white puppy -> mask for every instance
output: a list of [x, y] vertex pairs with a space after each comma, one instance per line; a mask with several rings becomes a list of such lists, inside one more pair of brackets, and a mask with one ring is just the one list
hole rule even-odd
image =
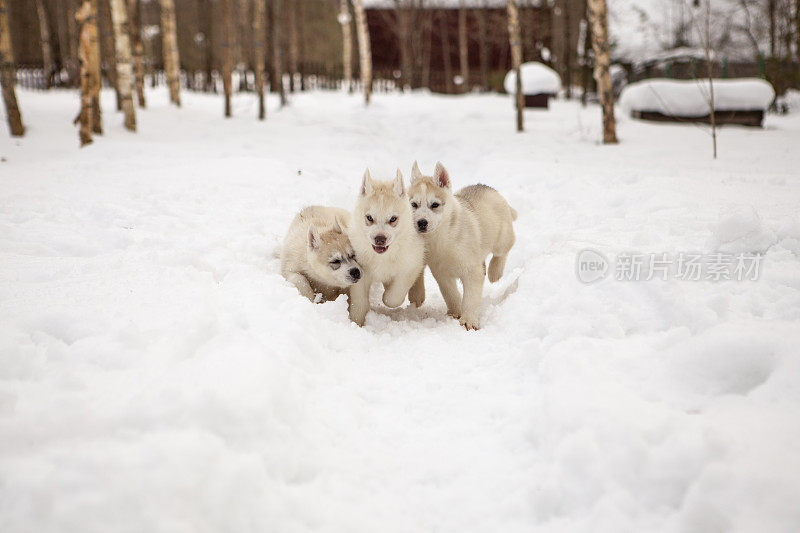
[[350, 215], [346, 210], [332, 207], [313, 206], [303, 209], [294, 219], [287, 233], [281, 252], [281, 273], [289, 281], [294, 284], [302, 295], [313, 301], [317, 299], [317, 294], [321, 295], [321, 300], [333, 300], [362, 279], [363, 270], [355, 258], [354, 249], [344, 228], [349, 223]]
[[[490, 283], [501, 279], [508, 254], [515, 241], [512, 223], [517, 217], [517, 213], [495, 189], [481, 184], [466, 187], [453, 194], [450, 177], [447, 171], [441, 163], [437, 163], [433, 177], [423, 176], [415, 161], [412, 171], [412, 180], [409, 194], [416, 229], [425, 239], [427, 263], [439, 286], [447, 306], [448, 314], [456, 318], [467, 329], [478, 329], [484, 278], [486, 274], [485, 259], [490, 252], [492, 256], [488, 271]], [[412, 292], [424, 291], [423, 277], [419, 276]], [[456, 282], [457, 278], [461, 280], [463, 287], [463, 299], [459, 293]]]
[[[416, 231], [402, 176], [399, 169], [394, 180], [389, 182], [373, 181], [367, 169], [364, 176], [349, 232], [358, 260], [364, 267], [364, 281], [350, 288], [350, 319], [362, 326], [369, 308], [369, 294], [371, 283], [378, 282], [384, 285], [383, 303], [389, 307], [398, 307], [403, 304], [407, 294], [424, 267], [424, 242]], [[411, 302], [420, 305], [424, 299], [424, 288], [422, 294], [414, 293], [410, 295]]]

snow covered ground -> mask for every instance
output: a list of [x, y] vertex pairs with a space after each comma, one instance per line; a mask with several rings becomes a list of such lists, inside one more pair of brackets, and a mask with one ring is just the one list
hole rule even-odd
[[[19, 141], [0, 134], [0, 502], [0, 532], [53, 532], [580, 532], [797, 532], [800, 526], [800, 115], [768, 116], [765, 130], [727, 127], [720, 132], [720, 159], [713, 161], [707, 129], [690, 125], [648, 124], [619, 117], [619, 146], [601, 146], [599, 109], [556, 100], [549, 111], [526, 111], [527, 132], [516, 135], [510, 98], [499, 96], [376, 95], [372, 107], [364, 110], [360, 97], [320, 93], [297, 96], [291, 106], [257, 123], [253, 97], [237, 96], [233, 120], [222, 119], [222, 98], [186, 93], [180, 111], [159, 91], [150, 95], [151, 109], [139, 113], [140, 134], [126, 133], [109, 94], [104, 94], [106, 135], [81, 151], [71, 121], [79, 105], [73, 93], [19, 94], [28, 135]], [[280, 277], [275, 251], [294, 212], [310, 203], [352, 206], [364, 166], [386, 179], [399, 165], [407, 176], [415, 158], [428, 173], [439, 159], [449, 168], [456, 186], [482, 181], [497, 187], [520, 213], [505, 278], [485, 291], [482, 330], [468, 333], [444, 315], [444, 304], [431, 278], [424, 307], [386, 310], [376, 294], [364, 329], [348, 323], [345, 300], [315, 306]], [[624, 253], [763, 252], [759, 281], [615, 280], [584, 284], [576, 278], [576, 256], [587, 247], [612, 258]]]

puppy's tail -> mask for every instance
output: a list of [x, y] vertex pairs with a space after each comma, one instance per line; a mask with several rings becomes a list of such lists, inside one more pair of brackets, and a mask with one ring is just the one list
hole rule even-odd
[[511, 215], [513, 221], [516, 221], [518, 217], [518, 213], [517, 212], [513, 207], [509, 206], [509, 208]]

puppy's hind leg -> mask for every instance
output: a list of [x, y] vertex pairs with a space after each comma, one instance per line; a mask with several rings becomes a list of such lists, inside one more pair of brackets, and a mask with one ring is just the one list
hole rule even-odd
[[515, 235], [510, 220], [505, 225], [492, 251], [493, 256], [489, 264], [488, 273], [488, 280], [493, 283], [498, 281], [503, 275], [508, 254], [510, 250], [515, 242]]
[[425, 293], [424, 276], [425, 268], [423, 268], [414, 284], [409, 291], [408, 296], [410, 302], [414, 304], [417, 308], [421, 307], [425, 300]]

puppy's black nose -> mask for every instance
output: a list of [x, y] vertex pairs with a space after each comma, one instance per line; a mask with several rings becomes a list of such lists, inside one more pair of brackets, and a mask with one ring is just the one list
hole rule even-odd
[[427, 220], [423, 219], [417, 221], [417, 225], [419, 230], [424, 232], [427, 228], [428, 224]]
[[352, 279], [356, 280], [360, 279], [361, 275], [360, 270], [357, 268], [351, 268], [349, 271], [349, 275], [350, 275]]
[[381, 246], [385, 245], [386, 241], [386, 237], [383, 235], [379, 235], [374, 238], [375, 245]]

